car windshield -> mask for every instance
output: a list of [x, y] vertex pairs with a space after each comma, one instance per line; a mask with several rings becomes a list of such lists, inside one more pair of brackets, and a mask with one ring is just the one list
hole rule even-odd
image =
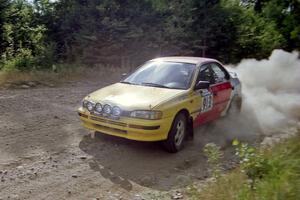
[[125, 79], [120, 82], [128, 84], [134, 84], [147, 86], [154, 87], [168, 88], [175, 89], [187, 89], [190, 87], [192, 79], [196, 66], [195, 64], [186, 63], [172, 62], [151, 61], [146, 63]]

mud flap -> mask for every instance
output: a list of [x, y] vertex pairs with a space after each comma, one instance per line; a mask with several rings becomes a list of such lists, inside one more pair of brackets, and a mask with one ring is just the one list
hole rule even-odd
[[193, 119], [190, 117], [188, 121], [187, 134], [187, 139], [189, 140], [193, 140], [194, 138], [194, 132], [193, 123]]

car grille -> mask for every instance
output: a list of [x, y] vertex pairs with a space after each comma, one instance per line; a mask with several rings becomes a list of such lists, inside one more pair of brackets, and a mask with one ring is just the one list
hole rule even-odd
[[90, 120], [91, 119], [95, 121], [106, 123], [120, 126], [125, 127], [127, 127], [127, 124], [126, 123], [118, 122], [107, 119], [105, 119], [93, 116], [90, 116]]

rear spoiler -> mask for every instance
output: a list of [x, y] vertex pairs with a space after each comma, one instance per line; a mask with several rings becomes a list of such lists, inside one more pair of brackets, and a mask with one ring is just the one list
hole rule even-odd
[[230, 76], [233, 78], [238, 78], [238, 76], [236, 72], [229, 71]]

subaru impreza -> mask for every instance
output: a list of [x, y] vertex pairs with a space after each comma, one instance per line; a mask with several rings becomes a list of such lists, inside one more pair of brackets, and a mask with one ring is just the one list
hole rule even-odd
[[86, 96], [82, 102], [82, 106], [78, 109], [78, 113], [82, 122], [83, 126], [96, 132], [139, 141], [161, 141], [168, 152], [176, 152], [182, 149], [186, 138], [193, 133], [194, 128], [217, 119], [229, 113], [231, 109], [239, 110], [241, 106], [241, 84], [236, 74], [229, 72], [218, 60], [199, 57], [163, 57], [148, 61], [121, 81], [98, 90]]

